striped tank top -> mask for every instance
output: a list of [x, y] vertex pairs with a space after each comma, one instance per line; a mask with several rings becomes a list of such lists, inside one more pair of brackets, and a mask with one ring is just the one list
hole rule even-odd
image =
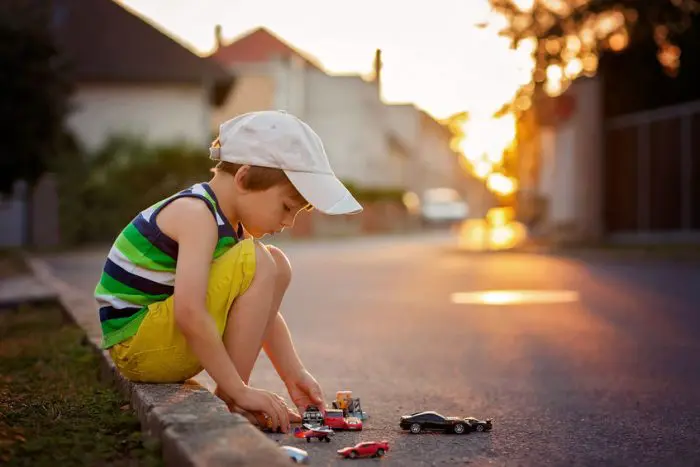
[[100, 280], [95, 289], [95, 297], [99, 305], [99, 315], [103, 337], [102, 348], [108, 348], [135, 335], [147, 311], [148, 305], [169, 298], [174, 292], [175, 272], [178, 253], [178, 243], [162, 232], [156, 224], [156, 217], [163, 208], [176, 199], [184, 197], [193, 197], [201, 199], [206, 202], [216, 220], [218, 227], [218, 239], [213, 258], [217, 258], [237, 243], [243, 232], [236, 232], [219, 207], [214, 193], [207, 183], [199, 183], [157, 203], [138, 214], [121, 232], [116, 239], [108, 255]]

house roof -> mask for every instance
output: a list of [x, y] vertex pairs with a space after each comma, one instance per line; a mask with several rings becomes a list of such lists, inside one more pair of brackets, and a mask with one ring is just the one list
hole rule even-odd
[[210, 56], [222, 64], [227, 65], [267, 62], [277, 57], [287, 58], [291, 56], [296, 56], [301, 58], [309, 65], [322, 71], [322, 67], [317, 60], [291, 45], [264, 27], [259, 27], [240, 36], [228, 44], [221, 46]]
[[216, 83], [221, 91], [228, 91], [233, 83], [233, 76], [212, 59], [198, 56], [144, 19], [111, 0], [52, 0], [52, 25], [59, 45], [70, 64], [73, 76], [77, 81], [185, 83], [201, 83], [207, 81]]
[[436, 129], [439, 132], [443, 134], [443, 136], [450, 140], [455, 136], [449, 128], [449, 127], [435, 119], [435, 118], [422, 109], [418, 109], [419, 113], [424, 122]]

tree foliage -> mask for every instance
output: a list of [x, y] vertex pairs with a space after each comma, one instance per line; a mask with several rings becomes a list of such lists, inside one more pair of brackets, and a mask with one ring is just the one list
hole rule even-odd
[[599, 57], [605, 50], [621, 51], [633, 43], [655, 41], [658, 49], [657, 57], [666, 72], [672, 76], [677, 73], [681, 60], [681, 38], [693, 25], [693, 21], [700, 12], [700, 0], [490, 0], [493, 7], [507, 18], [509, 24], [502, 33], [512, 38], [515, 46], [524, 41], [532, 42], [531, 50], [536, 62], [535, 81], [550, 84], [550, 94], [561, 92], [566, 86], [556, 86], [555, 81], [570, 82], [581, 74], [592, 76], [597, 70]]
[[3, 0], [0, 6], [0, 92], [0, 192], [9, 192], [14, 182], [20, 178], [32, 184], [45, 171], [52, 157], [55, 157], [64, 135], [63, 124], [68, 108], [70, 85], [50, 28], [50, 2]]

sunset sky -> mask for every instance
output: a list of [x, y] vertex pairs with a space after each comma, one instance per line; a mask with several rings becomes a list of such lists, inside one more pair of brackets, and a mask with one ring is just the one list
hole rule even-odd
[[464, 110], [484, 115], [493, 112], [512, 99], [519, 83], [530, 81], [528, 55], [509, 50], [508, 41], [496, 33], [504, 21], [497, 17], [490, 27], [479, 29], [476, 24], [495, 17], [489, 10], [488, 0], [435, 0], [431, 2], [408, 2], [404, 0], [171, 0], [118, 0], [121, 4], [146, 17], [193, 50], [205, 55], [211, 52], [214, 44], [214, 28], [217, 23], [222, 25], [225, 38], [231, 39], [259, 26], [265, 26], [294, 46], [317, 58], [329, 73], [370, 73], [375, 49], [383, 49], [384, 99], [390, 102], [412, 102], [439, 119]]

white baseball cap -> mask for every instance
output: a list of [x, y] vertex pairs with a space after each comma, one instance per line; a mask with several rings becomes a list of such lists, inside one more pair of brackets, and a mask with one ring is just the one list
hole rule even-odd
[[331, 168], [320, 137], [307, 124], [296, 117], [284, 111], [258, 111], [240, 115], [221, 124], [218, 141], [220, 147], [210, 147], [210, 158], [231, 163], [275, 168], [282, 169], [299, 193], [316, 209], [326, 214], [335, 215], [360, 213], [363, 208], [335, 175]]

